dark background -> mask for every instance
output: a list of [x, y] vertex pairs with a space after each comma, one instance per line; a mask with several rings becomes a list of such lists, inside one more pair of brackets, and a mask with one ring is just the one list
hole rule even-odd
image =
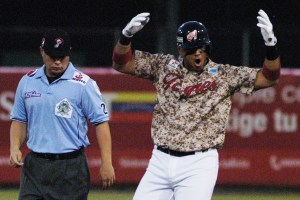
[[38, 51], [43, 32], [49, 28], [59, 27], [66, 30], [71, 36], [73, 47], [72, 61], [77, 65], [88, 67], [98, 66], [107, 67], [111, 66], [111, 55], [113, 47], [121, 31], [132, 18], [142, 12], [151, 12], [151, 20], [144, 29], [136, 34], [133, 40], [134, 48], [154, 53], [161, 52], [177, 55], [176, 42], [176, 32], [179, 25], [186, 21], [195, 20], [202, 22], [208, 29], [213, 45], [211, 58], [216, 62], [261, 67], [264, 57], [264, 45], [260, 31], [257, 25], [257, 13], [260, 8], [266, 11], [274, 27], [274, 32], [278, 39], [278, 45], [282, 61], [283, 68], [294, 68], [298, 66], [300, 42], [300, 0], [254, 0], [250, 1], [234, 0], [146, 0], [121, 0], [117, 1], [109, 0], [59, 0], [0, 0], [0, 66], [38, 66], [43, 64]]

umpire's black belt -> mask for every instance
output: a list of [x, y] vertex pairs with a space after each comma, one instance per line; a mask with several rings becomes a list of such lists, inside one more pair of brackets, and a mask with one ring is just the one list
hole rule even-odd
[[33, 155], [38, 158], [43, 158], [49, 160], [60, 160], [71, 159], [76, 158], [84, 152], [84, 150], [83, 148], [79, 148], [81, 149], [72, 152], [56, 154], [50, 153], [39, 153], [32, 151], [31, 150], [32, 155]]
[[180, 157], [191, 155], [195, 155], [198, 152], [206, 152], [210, 149], [208, 149], [197, 151], [193, 151], [185, 152], [172, 150], [168, 148], [160, 147], [162, 146], [157, 146], [157, 150], [161, 151], [165, 153], [173, 156]]

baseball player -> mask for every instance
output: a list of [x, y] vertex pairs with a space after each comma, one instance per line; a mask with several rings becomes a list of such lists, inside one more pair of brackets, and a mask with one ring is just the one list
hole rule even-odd
[[[95, 81], [85, 74], [75, 68], [70, 61], [71, 47], [70, 37], [64, 30], [54, 29], [46, 32], [42, 40], [40, 51], [44, 64], [42, 67], [23, 76], [18, 85], [11, 117], [12, 122], [10, 133], [10, 161], [12, 166], [17, 167], [23, 166], [21, 177], [19, 199], [26, 200], [39, 199], [50, 200], [82, 200], [87, 199], [90, 185], [90, 174], [84, 148], [90, 145], [87, 133], [88, 129], [86, 119], [88, 119], [95, 127], [101, 155], [100, 177], [104, 188], [108, 187], [114, 182], [115, 178], [114, 169], [112, 165], [111, 150], [111, 138], [108, 120], [108, 114], [99, 89]], [[26, 139], [30, 153], [26, 155], [23, 163], [22, 159], [22, 154], [20, 148]]]
[[240, 67], [215, 63], [210, 58], [211, 42], [205, 26], [197, 21], [189, 21], [182, 24], [177, 30], [177, 44], [179, 55], [178, 60], [174, 55], [155, 54], [131, 49], [131, 38], [149, 22], [150, 13], [141, 13], [134, 17], [123, 30], [120, 38], [113, 51], [113, 66], [116, 70], [152, 81], [157, 91], [157, 98], [154, 110], [151, 131], [154, 147], [148, 167], [134, 195], [134, 200], [168, 200], [172, 199], [181, 200], [206, 200], [211, 199], [218, 174], [218, 149], [222, 147], [224, 143], [226, 125], [232, 103], [231, 98], [234, 93], [239, 92], [250, 94], [257, 90], [277, 85], [280, 74], [280, 60], [276, 45], [277, 40], [274, 34], [272, 25], [267, 15], [262, 9], [258, 11], [258, 22], [266, 47], [266, 55], [262, 69], [256, 69], [244, 66]]

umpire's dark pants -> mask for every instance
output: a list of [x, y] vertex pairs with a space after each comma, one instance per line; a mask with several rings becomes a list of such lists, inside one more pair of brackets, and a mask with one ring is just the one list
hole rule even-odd
[[30, 152], [25, 158], [21, 176], [20, 187], [19, 200], [87, 200], [87, 198], [90, 186], [90, 175], [86, 157], [85, 153], [82, 151], [78, 156], [74, 158], [62, 159], [48, 159], [36, 156], [33, 152]]

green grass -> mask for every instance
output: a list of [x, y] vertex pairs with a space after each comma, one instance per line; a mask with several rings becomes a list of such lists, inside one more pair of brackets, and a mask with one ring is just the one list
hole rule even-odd
[[[213, 196], [212, 200], [299, 200], [300, 198], [300, 194], [298, 193], [278, 193], [278, 192], [271, 194], [273, 193], [263, 192], [255, 192], [245, 193], [245, 191], [233, 193], [227, 193], [223, 191], [221, 192], [215, 192], [214, 196]], [[125, 191], [111, 190], [107, 191], [99, 190], [91, 190], [88, 200], [101, 200], [99, 199], [107, 200], [132, 200], [133, 195], [134, 191], [133, 190]], [[6, 189], [4, 190], [0, 189], [0, 200], [16, 200], [18, 196], [18, 190], [16, 189]]]

